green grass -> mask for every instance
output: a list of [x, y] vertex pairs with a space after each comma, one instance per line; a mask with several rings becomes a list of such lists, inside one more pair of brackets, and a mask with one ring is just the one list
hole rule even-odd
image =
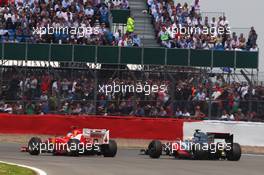
[[15, 165], [11, 165], [0, 163], [0, 175], [35, 175], [37, 174], [33, 171], [29, 169], [23, 168]]

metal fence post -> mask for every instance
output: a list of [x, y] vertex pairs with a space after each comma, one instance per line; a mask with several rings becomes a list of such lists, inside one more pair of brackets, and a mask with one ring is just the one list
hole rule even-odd
[[236, 70], [237, 64], [236, 66], [237, 62], [237, 51], [234, 51], [234, 71]]
[[51, 62], [50, 64], [51, 58], [51, 42], [49, 45], [48, 61], [48, 73], [50, 76], [50, 68]]
[[75, 46], [76, 45], [72, 45], [72, 60], [71, 60], [73, 64], [74, 62], [75, 57], [74, 59], [75, 56], [75, 51], [74, 53], [75, 49], [74, 50]]
[[165, 66], [167, 66], [167, 54], [168, 50], [169, 49], [165, 48], [165, 59], [164, 57], [165, 61], [164, 59]]
[[144, 68], [144, 45], [141, 49], [141, 78], [143, 78]]
[[118, 71], [117, 69], [118, 78], [120, 75], [120, 71], [121, 57], [121, 47], [118, 47]]
[[190, 63], [191, 51], [192, 50], [188, 49], [188, 66], [190, 66]]
[[2, 42], [2, 47], [1, 62], [1, 71], [0, 69], [1, 73], [0, 88], [0, 93], [2, 91], [3, 77], [3, 75], [4, 71], [3, 73], [4, 69], [4, 42]]
[[95, 57], [94, 59], [95, 63], [94, 78], [95, 76], [94, 83], [94, 95], [93, 99], [94, 97], [93, 101], [95, 109], [95, 115], [97, 112], [96, 102], [97, 100], [97, 93], [98, 89], [97, 91], [98, 85], [98, 78], [96, 66], [97, 66], [98, 49], [98, 46], [95, 46]]
[[25, 51], [24, 60], [27, 61], [27, 53], [28, 43], [26, 41], [25, 46]]
[[[212, 117], [212, 83], [210, 77], [210, 76], [208, 77], [209, 83], [209, 93], [208, 91], [209, 95], [209, 99], [208, 110], [208, 116], [211, 121]], [[214, 62], [213, 64], [214, 60], [213, 62], [214, 58], [214, 52], [212, 49], [211, 54], [211, 60], [210, 75], [212, 72], [213, 66]]]

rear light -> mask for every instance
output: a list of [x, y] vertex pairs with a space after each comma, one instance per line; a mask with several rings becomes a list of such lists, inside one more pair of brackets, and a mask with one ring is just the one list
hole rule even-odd
[[52, 138], [51, 143], [55, 144], [56, 142], [56, 138]]
[[108, 139], [106, 137], [104, 140], [104, 143], [107, 143], [108, 141]]

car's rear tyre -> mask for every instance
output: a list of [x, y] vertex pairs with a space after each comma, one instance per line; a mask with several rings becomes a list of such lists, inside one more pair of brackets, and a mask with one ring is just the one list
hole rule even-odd
[[161, 142], [157, 140], [153, 140], [149, 145], [148, 149], [148, 153], [151, 158], [159, 158], [162, 154], [162, 144]]
[[38, 155], [40, 154], [40, 150], [41, 144], [42, 142], [40, 138], [36, 137], [33, 137], [29, 140], [28, 145], [28, 151], [30, 155]]
[[79, 153], [80, 149], [79, 151], [80, 141], [77, 139], [70, 139], [68, 142], [68, 154], [69, 156], [73, 156], [78, 157], [79, 155]]
[[232, 148], [232, 149], [226, 152], [226, 154], [227, 160], [232, 161], [236, 161], [240, 160], [241, 156], [241, 148], [239, 144], [237, 143], [233, 143]]
[[115, 156], [117, 152], [117, 145], [116, 141], [112, 140], [109, 140], [109, 144], [102, 145], [102, 153], [104, 157], [115, 157]]

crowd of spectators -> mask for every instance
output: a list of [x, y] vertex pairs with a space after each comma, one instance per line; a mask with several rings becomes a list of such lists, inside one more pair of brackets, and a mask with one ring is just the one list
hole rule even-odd
[[[109, 27], [109, 17], [110, 9], [130, 9], [128, 0], [10, 0], [8, 1], [1, 1], [0, 16], [0, 38], [1, 42], [21, 42], [44, 43], [61, 43], [76, 44], [99, 45], [136, 46], [141, 45], [139, 36], [133, 32], [127, 32], [123, 35], [120, 31], [112, 32]], [[172, 0], [147, 0], [149, 11], [153, 18], [153, 23], [159, 43], [163, 46], [170, 48], [212, 49], [221, 50], [245, 50], [258, 51], [257, 40], [258, 36], [253, 26], [247, 38], [242, 34], [238, 34], [231, 31], [229, 22], [225, 16], [215, 17], [210, 19], [206, 16], [202, 18], [200, 7], [199, 0], [195, 0], [192, 6], [186, 3], [182, 4]], [[204, 33], [204, 28], [207, 28], [209, 33]], [[182, 33], [181, 27], [187, 29]], [[220, 27], [225, 30], [219, 32]], [[83, 28], [83, 27], [87, 29], [85, 33]], [[43, 28], [48, 29], [43, 32]], [[196, 32], [198, 27], [200, 32]], [[189, 29], [193, 29], [190, 33]]]
[[[220, 75], [212, 79], [199, 75], [195, 76], [179, 75], [173, 84], [171, 80], [154, 77], [150, 77], [146, 80], [134, 80], [129, 75], [124, 78], [110, 78], [104, 75], [96, 81], [91, 75], [87, 75], [80, 73], [71, 76], [67, 73], [57, 73], [53, 75], [45, 73], [39, 74], [28, 74], [28, 76], [22, 76], [18, 73], [7, 72], [9, 79], [6, 77], [8, 85], [0, 96], [0, 111], [9, 113], [44, 114], [54, 113], [65, 114], [87, 115], [91, 114], [110, 115], [138, 116], [155, 117], [171, 117], [182, 118], [203, 119], [208, 117], [209, 102], [211, 102], [212, 119], [255, 121], [264, 116], [258, 116], [264, 112], [264, 88], [260, 86], [251, 87], [246, 83], [228, 82]], [[160, 91], [146, 95], [142, 93], [123, 92], [106, 94], [99, 91], [96, 82], [99, 84], [110, 84], [114, 82], [117, 84], [135, 84], [147, 82], [151, 85], [159, 85], [163, 84], [168, 87], [166, 91]]]
[[[24, 74], [8, 69], [4, 74], [2, 82], [6, 80], [6, 87], [0, 88], [0, 112], [19, 114], [47, 114], [51, 113], [85, 115], [97, 114], [104, 115], [112, 115], [185, 118], [200, 119], [207, 118], [209, 108], [214, 119], [255, 121], [262, 117], [258, 115], [264, 112], [264, 88], [259, 86], [250, 87], [247, 83], [233, 82], [227, 82], [222, 74], [214, 78], [210, 78], [205, 75], [175, 75], [176, 81], [155, 76], [136, 80], [129, 76], [118, 78], [112, 78], [104, 75], [96, 79], [84, 72], [79, 72], [72, 76], [67, 72], [56, 72], [51, 74], [46, 72], [29, 72]], [[0, 9], [0, 42], [60, 43], [127, 46], [141, 46], [140, 37], [134, 32], [135, 24], [133, 17], [129, 17], [127, 21], [127, 31], [123, 35], [120, 29], [114, 33], [110, 31], [108, 18], [110, 9], [129, 9], [128, 0], [111, 0], [102, 2], [98, 0], [11, 0], [8, 5], [3, 5]], [[202, 18], [200, 10], [199, 0], [195, 0], [194, 5], [176, 3], [171, 0], [148, 0], [149, 10], [153, 18], [153, 22], [158, 39], [162, 46], [170, 48], [182, 48], [228, 50], [244, 50], [257, 51], [257, 33], [252, 26], [247, 41], [243, 34], [228, 33], [229, 22], [225, 16], [209, 21], [208, 17]], [[146, 82], [151, 85], [165, 84], [169, 88], [164, 92], [159, 91], [146, 96], [144, 93], [127, 93], [107, 94], [98, 92], [98, 84], [114, 83], [121, 84], [136, 84]], [[52, 34], [46, 33], [42, 35], [33, 34], [35, 28], [47, 27], [48, 25], [52, 27], [97, 27], [99, 32], [85, 35], [56, 33]], [[211, 34], [184, 34], [176, 33], [172, 31], [180, 26], [202, 28], [215, 28]], [[223, 34], [217, 34], [215, 30], [221, 27], [225, 28]]]
[[2, 3], [0, 9], [0, 42], [16, 42], [45, 43], [59, 43], [76, 44], [99, 45], [120, 45], [121, 40], [127, 40], [134, 39], [134, 35], [130, 35], [120, 36], [119, 32], [113, 33], [109, 27], [109, 17], [110, 9], [117, 8], [128, 9], [129, 5], [127, 0], [111, 0], [106, 2], [98, 0], [10, 0]]
[[128, 0], [105, 0], [105, 2], [108, 6], [109, 9], [130, 9]]
[[194, 4], [190, 5], [186, 3], [181, 4], [176, 1], [170, 0], [148, 0], [147, 3], [149, 9], [149, 13], [152, 15], [153, 23], [156, 33], [158, 41], [162, 46], [170, 48], [179, 48], [202, 49], [229, 50], [244, 50], [257, 51], [257, 38], [258, 36], [253, 26], [251, 29], [247, 41], [243, 33], [239, 35], [231, 30], [229, 22], [226, 16], [214, 17], [210, 19], [206, 16], [202, 16], [199, 0], [194, 0]]

